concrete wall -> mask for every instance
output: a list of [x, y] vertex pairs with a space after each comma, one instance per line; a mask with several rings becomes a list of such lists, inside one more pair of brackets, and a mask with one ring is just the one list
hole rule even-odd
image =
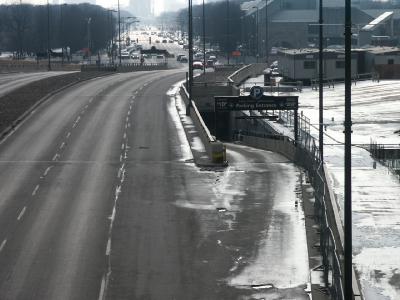
[[263, 73], [264, 70], [268, 67], [268, 63], [255, 63], [257, 64], [252, 64], [245, 66], [242, 68], [233, 73], [232, 75], [228, 77], [229, 82], [230, 82], [234, 85], [239, 85], [249, 78], [254, 77], [258, 75]]
[[[210, 158], [212, 163], [224, 164], [226, 159], [225, 148], [224, 144], [216, 140], [211, 134], [208, 128], [205, 124], [197, 107], [195, 102], [193, 100], [192, 105], [190, 112], [190, 116], [199, 134], [200, 138], [204, 145], [208, 155]], [[180, 94], [186, 105], [190, 104], [189, 101], [188, 93], [183, 84], [180, 89]]]

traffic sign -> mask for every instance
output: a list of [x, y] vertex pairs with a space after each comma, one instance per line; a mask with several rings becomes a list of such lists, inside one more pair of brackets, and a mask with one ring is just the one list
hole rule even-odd
[[298, 110], [298, 96], [269, 96], [263, 95], [259, 100], [255, 100], [250, 96], [215, 96], [215, 112], [221, 112], [249, 110]]
[[250, 96], [252, 99], [257, 100], [261, 99], [263, 96], [264, 91], [262, 87], [258, 86], [253, 86], [250, 90]]

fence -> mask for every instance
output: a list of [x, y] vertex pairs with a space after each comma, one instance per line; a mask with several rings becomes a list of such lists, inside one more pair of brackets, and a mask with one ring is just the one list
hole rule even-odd
[[[370, 80], [379, 82], [381, 76], [377, 73], [360, 73], [352, 77], [352, 81], [355, 86], [359, 81]], [[327, 78], [323, 78], [323, 83], [324, 87], [333, 88], [335, 87], [335, 83], [344, 83], [344, 79]], [[310, 82], [311, 82], [311, 86], [313, 90], [318, 90], [319, 86], [319, 79], [311, 79]]]
[[400, 145], [392, 144], [379, 144], [375, 142], [371, 141], [369, 147], [369, 151], [372, 157], [377, 160], [388, 168], [392, 172], [397, 175], [400, 181]]

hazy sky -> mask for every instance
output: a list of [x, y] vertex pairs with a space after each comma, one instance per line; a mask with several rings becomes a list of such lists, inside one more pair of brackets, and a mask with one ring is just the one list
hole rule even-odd
[[[187, 0], [153, 0], [155, 4], [155, 9], [156, 13], [160, 13], [165, 9], [169, 10], [171, 9], [176, 10], [186, 6], [187, 4]], [[96, 0], [97, 4], [107, 7], [117, 7], [117, 0]], [[47, 3], [47, 0], [22, 0], [23, 3], [42, 4]], [[20, 0], [0, 0], [1, 4], [5, 3], [9, 4], [14, 3], [18, 3]], [[122, 7], [128, 5], [129, 0], [120, 0], [120, 4]], [[194, 5], [203, 1], [201, 0], [193, 0]], [[58, 3], [64, 3], [64, 0], [59, 0]], [[53, 0], [48, 0], [52, 3], [53, 3]], [[152, 1], [150, 0], [141, 0], [144, 1]], [[85, 2], [84, 0], [80, 2]]]

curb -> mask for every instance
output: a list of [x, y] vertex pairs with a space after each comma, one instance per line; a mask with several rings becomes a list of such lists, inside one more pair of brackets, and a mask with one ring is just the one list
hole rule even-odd
[[47, 94], [43, 97], [41, 98], [26, 111], [21, 115], [6, 128], [1, 132], [0, 133], [0, 142], [2, 142], [12, 133], [16, 131], [20, 124], [21, 125], [33, 112], [33, 111], [37, 109], [37, 108], [48, 100], [55, 95], [73, 86], [93, 79], [98, 78], [114, 75], [114, 73], [109, 73], [111, 74], [106, 74], [102, 75], [84, 79], [79, 81], [68, 84], [58, 89]]

